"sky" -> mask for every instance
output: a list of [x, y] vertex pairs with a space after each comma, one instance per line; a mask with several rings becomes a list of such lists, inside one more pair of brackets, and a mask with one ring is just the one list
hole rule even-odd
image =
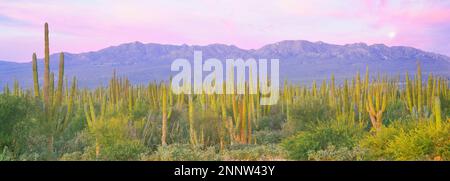
[[39, 57], [43, 57], [44, 35], [44, 23], [48, 21], [50, 28], [50, 52], [55, 53], [62, 51], [76, 53], [99, 50], [106, 47], [136, 41], [147, 43], [202, 45], [218, 43], [233, 45], [246, 49], [257, 49], [264, 45], [284, 40], [297, 40], [320, 41], [336, 44], [343, 44], [363, 42], [369, 44], [383, 43], [389, 46], [409, 46], [450, 56], [450, 0], [281, 0], [126, 0], [0, 0], [0, 60], [20, 62], [29, 62], [34, 51]]

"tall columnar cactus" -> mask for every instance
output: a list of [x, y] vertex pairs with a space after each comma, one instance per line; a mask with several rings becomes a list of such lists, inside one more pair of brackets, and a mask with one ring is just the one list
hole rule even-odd
[[14, 82], [13, 91], [13, 95], [17, 97], [21, 96], [20, 95], [20, 88], [18, 80], [15, 79]]
[[33, 53], [32, 58], [32, 65], [33, 75], [34, 91], [34, 96], [35, 98], [39, 97], [40, 93], [39, 95], [39, 84], [38, 75], [37, 60], [36, 53]]
[[431, 108], [433, 105], [434, 96], [433, 93], [433, 83], [434, 85], [433, 76], [434, 75], [430, 74], [428, 76], [427, 88], [426, 97], [427, 106]]
[[104, 124], [104, 118], [106, 105], [106, 100], [105, 96], [102, 100], [102, 103], [99, 117], [96, 116], [94, 104], [92, 96], [90, 94], [86, 95], [87, 102], [84, 106], [84, 110], [87, 122], [88, 129], [93, 135], [94, 133], [95, 141], [95, 149], [96, 157], [98, 160], [100, 153], [99, 133], [98, 131]]
[[315, 80], [314, 79], [312, 86], [312, 96], [315, 97], [317, 96], [317, 85]]
[[413, 112], [413, 100], [412, 96], [413, 96], [412, 92], [411, 88], [412, 89], [411, 83], [407, 72], [405, 78], [406, 80], [405, 93], [407, 105], [408, 108], [411, 113]]
[[50, 104], [50, 90], [49, 92], [50, 86], [50, 69], [49, 62], [50, 64], [49, 45], [49, 36], [48, 23], [45, 23], [44, 42], [45, 40], [44, 51], [44, 84], [43, 91], [44, 103], [44, 107], [46, 111], [44, 111], [48, 113], [49, 108]]
[[50, 111], [53, 111], [53, 107], [54, 108], [52, 104], [53, 101], [55, 96], [54, 95], [55, 90], [54, 79], [55, 77], [53, 72], [50, 73], [50, 78], [49, 93], [49, 106], [48, 106]]
[[161, 88], [162, 94], [162, 122], [161, 141], [162, 145], [167, 145], [166, 139], [167, 137], [167, 91], [164, 84]]
[[423, 99], [422, 90], [422, 83], [421, 68], [419, 63], [418, 62], [417, 69], [417, 82], [416, 86], [417, 98], [417, 110], [419, 114], [422, 112]]
[[193, 95], [189, 95], [188, 106], [188, 117], [189, 125], [190, 143], [193, 145], [197, 145], [198, 141], [197, 142], [197, 137], [195, 128], [194, 109]]
[[6, 84], [3, 91], [3, 94], [9, 96], [10, 92], [9, 86], [10, 85]]
[[[384, 111], [385, 111], [387, 103], [387, 94], [383, 82], [377, 82], [376, 84], [371, 87], [369, 87], [368, 92], [366, 104], [366, 109], [369, 114], [371, 122], [373, 127], [377, 132], [381, 130], [382, 124], [382, 116]], [[375, 103], [374, 105], [374, 101], [375, 99]]]
[[435, 118], [435, 125], [437, 129], [441, 129], [442, 127], [442, 120], [441, 107], [440, 100], [438, 96], [435, 96], [434, 99], [434, 103], [433, 110]]
[[62, 101], [63, 89], [64, 69], [64, 53], [61, 52], [60, 55], [59, 69], [58, 78], [58, 85], [56, 94], [55, 105], [57, 106], [61, 105]]
[[331, 106], [335, 105], [336, 101], [335, 99], [336, 94], [335, 81], [335, 77], [333, 73], [331, 76], [330, 85], [331, 83], [330, 88], [329, 101]]
[[72, 85], [68, 102], [68, 106], [66, 116], [64, 120], [63, 127], [62, 129], [66, 128], [69, 122], [71, 115], [73, 111], [73, 106], [76, 93], [77, 89], [76, 82], [76, 77], [73, 77], [72, 84]]

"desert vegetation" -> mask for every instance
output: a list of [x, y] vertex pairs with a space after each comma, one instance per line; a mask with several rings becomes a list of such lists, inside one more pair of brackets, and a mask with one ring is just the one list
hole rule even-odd
[[447, 78], [430, 75], [422, 77], [419, 63], [416, 73], [403, 79], [378, 74], [373, 76], [367, 69], [364, 75], [357, 74], [352, 78], [338, 84], [333, 75], [320, 83], [313, 82], [311, 86], [302, 86], [285, 82], [280, 93], [280, 99], [276, 105], [259, 105], [260, 94], [249, 94], [248, 85], [246, 94], [175, 94], [171, 91], [170, 82], [152, 82], [145, 85], [132, 85], [128, 79], [115, 72], [107, 85], [91, 89], [77, 87], [77, 78], [69, 78], [64, 76], [64, 54], [60, 53], [59, 70], [56, 75], [50, 71], [48, 25], [45, 24], [44, 75], [38, 75], [36, 54], [32, 55], [32, 66], [34, 86], [28, 89], [22, 88], [17, 81], [11, 88], [6, 84], [0, 96], [0, 160], [450, 160], [450, 91]]

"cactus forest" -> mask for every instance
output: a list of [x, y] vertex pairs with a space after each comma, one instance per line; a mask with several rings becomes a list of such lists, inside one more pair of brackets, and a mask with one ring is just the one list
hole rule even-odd
[[13, 85], [5, 85], [0, 94], [0, 160], [185, 160], [402, 160], [450, 160], [450, 92], [448, 78], [430, 74], [422, 74], [419, 62], [417, 72], [403, 76], [390, 76], [367, 69], [346, 80], [338, 81], [332, 76], [325, 80], [318, 80], [307, 86], [299, 85], [286, 81], [282, 84], [278, 102], [274, 105], [261, 105], [257, 94], [242, 94], [173, 94], [170, 81], [134, 85], [118, 72], [111, 70], [112, 77], [107, 85], [94, 88], [85, 88], [78, 86], [76, 77], [66, 77], [64, 70], [64, 53], [60, 54], [58, 72], [50, 72], [49, 28], [45, 23], [44, 73], [39, 76], [37, 54], [32, 54], [33, 87], [23, 88], [17, 80]]

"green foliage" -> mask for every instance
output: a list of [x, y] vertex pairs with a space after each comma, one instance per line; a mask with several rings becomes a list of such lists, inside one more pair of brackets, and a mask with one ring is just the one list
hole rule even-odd
[[[281, 130], [283, 125], [285, 122], [285, 116], [282, 114], [268, 114], [270, 115], [265, 115], [260, 118], [257, 122], [255, 129], [257, 131], [264, 130], [269, 131]], [[272, 111], [279, 112], [279, 110], [275, 110], [275, 108], [273, 108]]]
[[172, 145], [162, 146], [158, 147], [156, 151], [150, 155], [143, 155], [140, 160], [155, 161], [191, 161], [212, 160], [219, 160], [220, 158], [216, 152], [216, 149], [213, 147], [209, 147], [203, 148], [200, 146], [195, 146], [184, 144], [170, 144]]
[[23, 98], [4, 95], [0, 95], [0, 147], [2, 148], [5, 146], [11, 145], [14, 138], [13, 136], [14, 132], [14, 128], [16, 124], [26, 121], [30, 118], [30, 114], [33, 108], [33, 104]]
[[384, 127], [379, 133], [368, 136], [361, 140], [359, 144], [361, 148], [367, 150], [365, 159], [370, 160], [448, 160], [450, 155], [450, 129], [448, 124], [445, 124], [440, 130], [428, 122], [421, 122], [413, 126], [401, 127], [397, 125], [393, 125], [388, 127]]
[[401, 131], [393, 140], [389, 142], [385, 151], [391, 154], [394, 160], [450, 160], [450, 126], [447, 124], [444, 128], [438, 129], [433, 126], [426, 124], [420, 124], [418, 127], [408, 131]]
[[9, 151], [8, 147], [5, 146], [1, 152], [0, 153], [0, 161], [9, 161], [13, 160], [12, 155], [13, 154]]
[[359, 146], [363, 149], [367, 150], [366, 155], [366, 159], [369, 160], [390, 160], [394, 157], [391, 153], [387, 152], [387, 148], [389, 144], [389, 142], [395, 138], [399, 133], [400, 135], [400, 129], [393, 126], [389, 126], [391, 127], [382, 127], [380, 131], [376, 134], [367, 135], [367, 136], [360, 140]]
[[259, 144], [277, 144], [281, 142], [281, 141], [284, 137], [281, 131], [273, 130], [264, 130], [262, 131], [256, 131], [254, 134], [255, 139], [256, 137], [256, 143]]
[[304, 131], [308, 129], [311, 125], [315, 125], [319, 122], [326, 121], [334, 118], [335, 113], [331, 107], [321, 102], [320, 99], [314, 98], [300, 102], [299, 104], [292, 107], [289, 113], [289, 118], [286, 123], [283, 127], [283, 130], [286, 135], [290, 135], [294, 134], [299, 131]]
[[309, 152], [308, 156], [308, 160], [321, 161], [355, 161], [362, 160], [365, 158], [363, 158], [365, 154], [365, 150], [360, 149], [359, 147], [355, 147], [352, 149], [345, 147], [336, 148], [334, 145], [329, 145], [326, 149], [320, 150], [313, 152]]
[[101, 151], [97, 158], [95, 152], [95, 147], [88, 147], [85, 151], [84, 155], [82, 155], [82, 158], [89, 160], [137, 160], [139, 159], [141, 154], [144, 154], [148, 152], [148, 149], [138, 141], [136, 140], [132, 140], [128, 141], [125, 141], [115, 142], [111, 144], [105, 145], [101, 148]]
[[235, 145], [226, 150], [222, 153], [222, 159], [230, 161], [230, 160], [237, 161], [250, 161], [273, 160], [284, 160], [285, 152], [282, 148], [277, 145], [269, 144], [271, 145]]
[[290, 137], [283, 140], [282, 145], [288, 153], [288, 158], [296, 160], [308, 160], [308, 152], [314, 152], [320, 150], [325, 149], [332, 144], [338, 148], [342, 147], [353, 148], [359, 139], [364, 133], [362, 129], [356, 126], [350, 125], [341, 125], [334, 123], [330, 124], [325, 122], [319, 124], [312, 128], [308, 131], [303, 131], [299, 132], [295, 135]]

